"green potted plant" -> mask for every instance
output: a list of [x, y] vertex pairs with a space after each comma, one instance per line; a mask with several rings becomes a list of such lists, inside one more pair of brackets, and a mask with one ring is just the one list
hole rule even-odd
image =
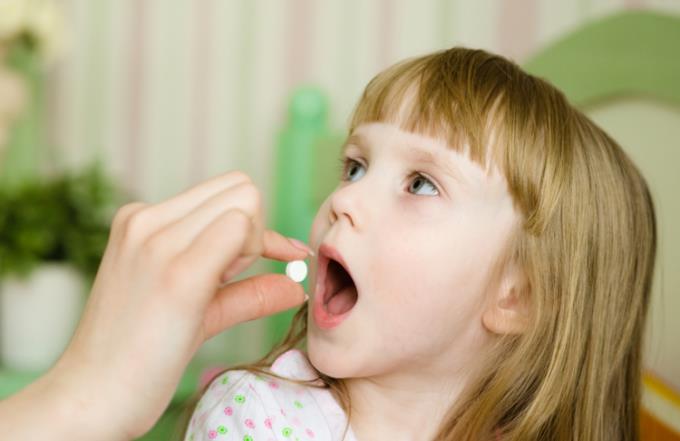
[[0, 187], [0, 361], [7, 367], [25, 370], [41, 370], [47, 368], [62, 352], [71, 336], [95, 276], [108, 239], [111, 221], [116, 209], [125, 202], [126, 196], [105, 174], [101, 165], [96, 163], [80, 172], [66, 172], [54, 177], [37, 179], [12, 190]]

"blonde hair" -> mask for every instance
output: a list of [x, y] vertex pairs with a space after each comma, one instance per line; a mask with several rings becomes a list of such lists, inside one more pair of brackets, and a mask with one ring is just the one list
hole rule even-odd
[[[402, 129], [444, 139], [452, 149], [462, 152], [466, 147], [471, 158], [483, 167], [490, 156], [506, 178], [510, 193], [523, 221], [510, 238], [506, 253], [498, 257], [498, 267], [512, 263], [521, 268], [526, 279], [522, 295], [528, 300], [532, 321], [524, 334], [500, 336], [486, 355], [484, 366], [447, 413], [434, 439], [448, 441], [493, 439], [497, 430], [504, 440], [638, 440], [642, 344], [652, 282], [657, 241], [655, 211], [650, 192], [641, 173], [618, 144], [581, 112], [570, 105], [562, 93], [543, 79], [528, 74], [510, 60], [484, 51], [456, 47], [399, 62], [371, 79], [351, 117], [350, 134], [359, 124], [379, 121], [394, 123]], [[231, 367], [276, 376], [266, 370], [277, 356], [304, 343], [307, 330], [307, 304], [296, 313], [285, 340], [256, 363]], [[330, 389], [349, 416], [351, 408], [344, 381], [319, 374], [326, 388]], [[292, 381], [316, 387], [311, 382]]]

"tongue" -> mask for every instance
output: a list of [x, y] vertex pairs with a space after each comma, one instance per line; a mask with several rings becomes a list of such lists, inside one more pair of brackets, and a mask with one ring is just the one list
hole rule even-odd
[[332, 297], [327, 304], [327, 308], [328, 312], [334, 315], [339, 315], [349, 311], [353, 307], [357, 300], [357, 293], [355, 285], [348, 285]]

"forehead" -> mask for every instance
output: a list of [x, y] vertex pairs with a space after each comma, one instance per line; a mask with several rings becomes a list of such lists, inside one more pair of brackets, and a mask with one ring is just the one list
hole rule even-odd
[[390, 128], [380, 124], [375, 123], [361, 126], [349, 136], [343, 148], [343, 152], [350, 146], [356, 146], [363, 150], [368, 148], [368, 150], [386, 147], [390, 153], [396, 154], [416, 160], [437, 161], [446, 162], [446, 144], [439, 140], [414, 133], [405, 131], [396, 127]]

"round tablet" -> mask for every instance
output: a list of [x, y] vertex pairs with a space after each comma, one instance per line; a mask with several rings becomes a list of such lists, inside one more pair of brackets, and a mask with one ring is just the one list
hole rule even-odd
[[296, 282], [300, 282], [304, 281], [307, 275], [307, 267], [306, 263], [302, 260], [296, 260], [288, 263], [286, 267], [286, 275], [294, 281]]

